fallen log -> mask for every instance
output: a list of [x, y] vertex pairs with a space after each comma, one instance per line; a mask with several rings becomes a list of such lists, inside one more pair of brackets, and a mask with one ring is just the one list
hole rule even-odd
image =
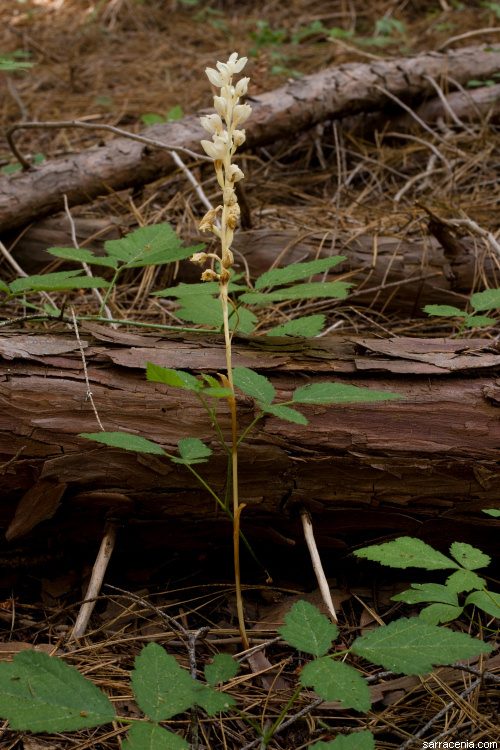
[[[247, 130], [247, 147], [266, 144], [282, 138], [288, 138], [325, 120], [383, 108], [393, 95], [409, 102], [433, 94], [434, 90], [429, 78], [438, 80], [451, 69], [455, 80], [462, 84], [471, 79], [490, 78], [499, 68], [500, 52], [482, 45], [440, 53], [430, 52], [410, 57], [366, 63], [348, 63], [296, 80], [277, 90], [249, 98], [253, 111]], [[112, 190], [119, 190], [147, 183], [166, 175], [177, 168], [168, 151], [154, 150], [142, 143], [124, 138], [117, 138], [104, 145], [90, 148], [77, 155], [43, 163], [30, 171], [0, 179], [0, 232], [22, 226], [36, 219], [61, 210], [65, 194], [70, 206], [87, 202]], [[176, 122], [154, 125], [144, 130], [144, 136], [164, 142], [167, 147], [183, 147], [200, 152], [199, 142], [205, 133], [195, 115]]]
[[[463, 308], [470, 293], [498, 286], [496, 259], [474, 238], [454, 238], [446, 226], [433, 219], [428, 226], [436, 236], [410, 239], [384, 236], [339, 234], [336, 238], [334, 253], [346, 256], [346, 261], [335, 267], [336, 273], [328, 276], [329, 281], [347, 277], [355, 286], [346, 303], [391, 313], [421, 315], [426, 304], [447, 304]], [[236, 272], [243, 272], [248, 268], [252, 279], [256, 279], [274, 264], [284, 265], [331, 256], [333, 232], [306, 232], [299, 234], [294, 230], [264, 228], [245, 232], [237, 231], [234, 241]], [[53, 258], [45, 252], [48, 247], [72, 247], [71, 228], [67, 217], [61, 216], [41, 221], [28, 229], [14, 244], [12, 255], [28, 274], [42, 273]], [[104, 241], [118, 237], [116, 225], [106, 220], [74, 217], [78, 243], [100, 254]], [[179, 282], [199, 282], [199, 268], [188, 261], [181, 261], [175, 279], [163, 281], [163, 286], [174, 285]], [[186, 244], [199, 243], [200, 237], [186, 237]], [[88, 237], [101, 236], [88, 244]]]
[[[498, 419], [500, 352], [498, 343], [484, 340], [323, 338], [318, 340], [270, 339], [240, 336], [234, 345], [234, 365], [248, 366], [270, 377], [282, 402], [288, 400], [297, 385], [332, 380], [400, 394], [404, 399], [374, 403], [300, 407], [310, 423], [305, 427], [265, 416], [240, 446], [243, 528], [249, 539], [291, 546], [303, 538], [298, 512], [304, 505], [318, 524], [318, 545], [340, 548], [389, 534], [417, 535], [442, 547], [457, 538], [495, 551], [500, 522], [481, 513], [481, 508], [499, 508], [500, 423]], [[15, 548], [16, 540], [54, 539], [65, 545], [99, 539], [105, 520], [120, 520], [125, 526], [121, 540], [132, 551], [163, 547], [204, 551], [231, 537], [230, 525], [187, 469], [157, 456], [116, 450], [79, 438], [78, 433], [99, 431], [87, 396], [79, 345], [69, 333], [33, 334], [11, 332], [0, 337], [0, 393], [3, 405], [0, 427], [0, 527], [6, 530], [9, 543], [0, 544], [0, 555]], [[214, 375], [225, 367], [224, 342], [220, 335], [140, 336], [89, 324], [82, 337], [91, 389], [101, 421], [107, 431], [122, 430], [146, 437], [174, 453], [179, 439], [196, 435], [214, 451], [212, 459], [198, 468], [204, 479], [220, 494], [225, 492], [226, 460], [207, 415], [189, 392], [145, 381], [145, 362]], [[244, 430], [258, 413], [251, 397], [238, 396], [239, 429]], [[220, 404], [221, 430], [230, 434], [228, 408]]]

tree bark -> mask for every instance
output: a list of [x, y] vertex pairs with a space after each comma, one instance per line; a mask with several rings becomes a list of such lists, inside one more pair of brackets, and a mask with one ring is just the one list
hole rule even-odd
[[[352, 63], [330, 68], [319, 73], [294, 81], [279, 89], [248, 99], [254, 110], [247, 127], [247, 147], [263, 145], [281, 138], [288, 138], [325, 120], [383, 108], [390, 99], [385, 92], [409, 101], [424, 97], [435, 92], [427, 77], [439, 80], [450, 70], [455, 80], [463, 84], [472, 79], [490, 78], [499, 68], [500, 52], [480, 45], [442, 53], [430, 52], [412, 57], [366, 63]], [[92, 147], [77, 155], [45, 163], [26, 173], [18, 173], [0, 180], [0, 232], [23, 226], [29, 222], [62, 209], [65, 193], [71, 206], [87, 202], [112, 190], [119, 190], [150, 182], [172, 172], [176, 167], [167, 151], [153, 150], [143, 144], [124, 138], [117, 138], [102, 146]], [[177, 122], [154, 125], [144, 130], [144, 135], [159, 140], [170, 146], [182, 146], [197, 151], [204, 132], [196, 115]]]
[[[318, 525], [318, 545], [337, 548], [382, 535], [398, 533], [417, 535], [441, 546], [456, 538], [495, 549], [500, 522], [481, 513], [481, 508], [499, 508], [500, 423], [498, 419], [500, 351], [496, 342], [481, 340], [358, 339], [351, 337], [311, 340], [239, 337], [234, 346], [234, 365], [248, 366], [270, 377], [280, 401], [288, 401], [298, 384], [333, 381], [401, 394], [403, 398], [384, 402], [299, 407], [309, 421], [306, 427], [265, 416], [240, 445], [241, 502], [246, 504], [241, 522], [248, 538], [291, 546], [302, 538], [299, 510], [305, 505]], [[0, 488], [3, 492], [0, 521], [10, 541], [28, 535], [28, 540], [47, 535], [69, 541], [99, 538], [105, 520], [122, 519], [131, 549], [167, 547], [204, 550], [230, 535], [230, 524], [188, 469], [159, 456], [115, 450], [78, 437], [78, 433], [99, 431], [91, 405], [85, 399], [86, 387], [78, 344], [69, 333], [38, 334], [6, 333], [0, 337], [0, 393], [3, 405], [0, 434]], [[151, 440], [173, 453], [180, 438], [197, 436], [213, 449], [213, 458], [195, 468], [224, 497], [227, 460], [207, 415], [190, 392], [145, 381], [145, 362], [214, 375], [224, 369], [224, 344], [220, 335], [140, 336], [89, 324], [82, 335], [91, 390], [101, 420], [106, 431], [124, 430]], [[237, 396], [241, 432], [259, 412], [251, 397]], [[230, 436], [229, 410], [224, 402], [219, 407], [222, 432]]]

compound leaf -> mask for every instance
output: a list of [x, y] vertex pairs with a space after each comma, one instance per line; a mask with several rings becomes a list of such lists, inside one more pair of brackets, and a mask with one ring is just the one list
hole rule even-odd
[[482, 609], [488, 614], [496, 618], [500, 618], [500, 594], [489, 591], [473, 591], [467, 598], [464, 605], [473, 604]]
[[370, 546], [354, 552], [356, 556], [368, 559], [395, 568], [407, 568], [411, 567], [424, 568], [428, 570], [448, 569], [459, 568], [458, 564], [443, 555], [419, 539], [408, 537], [399, 537], [398, 539], [379, 545]]
[[214, 656], [212, 664], [206, 664], [204, 671], [205, 677], [208, 683], [213, 687], [220, 681], [226, 681], [232, 679], [237, 673], [239, 669], [239, 663], [233, 659], [230, 654], [222, 653]]
[[453, 591], [459, 593], [472, 590], [473, 589], [481, 589], [486, 585], [486, 581], [471, 570], [459, 569], [450, 575], [446, 580], [446, 586]]
[[496, 322], [495, 320], [486, 316], [475, 315], [471, 315], [466, 317], [465, 322], [465, 327], [481, 327], [493, 324]]
[[430, 315], [450, 317], [453, 316], [466, 317], [468, 313], [453, 306], [445, 305], [426, 305], [422, 310]]
[[235, 704], [235, 699], [230, 695], [216, 690], [211, 687], [199, 683], [195, 683], [196, 686], [195, 699], [196, 704], [202, 707], [207, 712], [209, 716], [213, 716], [222, 711], [226, 711]]
[[370, 731], [365, 730], [353, 733], [346, 736], [342, 735], [338, 735], [333, 741], [327, 742], [320, 741], [309, 748], [312, 750], [375, 750], [375, 742], [373, 734]]
[[498, 509], [483, 509], [482, 512], [496, 518], [500, 517], [500, 510]]
[[181, 260], [189, 257], [196, 252], [204, 248], [203, 244], [186, 248], [182, 246], [182, 242], [169, 223], [165, 223], [157, 225], [142, 227], [118, 240], [105, 241], [104, 248], [108, 255], [121, 261], [129, 267], [140, 267], [150, 265], [156, 265]]
[[248, 395], [267, 405], [271, 403], [276, 395], [274, 387], [266, 377], [248, 368], [242, 366], [233, 368], [233, 382], [238, 388]]
[[117, 259], [109, 256], [98, 257], [91, 251], [85, 248], [66, 248], [52, 247], [46, 251], [53, 256], [73, 261], [113, 268], [117, 268]]
[[[158, 292], [153, 293], [153, 296], [164, 297], [184, 298], [193, 295], [197, 296], [201, 294], [212, 296], [220, 294], [220, 287], [218, 281], [208, 282], [187, 284], [182, 282], [177, 285]], [[241, 291], [248, 291], [248, 287], [244, 287], [229, 281], [228, 288], [228, 292], [231, 293]]]
[[305, 686], [312, 686], [317, 694], [327, 701], [340, 701], [341, 706], [365, 712], [370, 709], [371, 704], [369, 687], [361, 675], [352, 667], [344, 663], [336, 661], [326, 657], [322, 657], [308, 663], [303, 669], [300, 675], [300, 682]]
[[10, 295], [11, 291], [9, 287], [5, 282], [0, 279], [0, 290]]
[[128, 736], [128, 740], [122, 744], [123, 750], [189, 750], [190, 746], [183, 738], [169, 731], [157, 724], [146, 722], [132, 724]]
[[83, 275], [81, 268], [76, 270], [66, 271], [41, 275], [36, 275], [14, 280], [10, 285], [10, 289], [12, 294], [28, 293], [40, 291], [51, 291], [70, 290], [84, 288], [99, 288], [108, 287], [111, 283], [102, 278]]
[[345, 256], [338, 256], [307, 262], [291, 264], [284, 268], [276, 268], [266, 272], [259, 277], [255, 284], [255, 289], [258, 290], [268, 287], [272, 287], [296, 281], [301, 279], [306, 278], [318, 273], [322, 273], [332, 267], [346, 260]]
[[[208, 295], [200, 295], [198, 296], [188, 296], [180, 298], [177, 301], [181, 307], [176, 311], [176, 316], [183, 320], [197, 324], [206, 325], [220, 329], [223, 325], [223, 314], [220, 300]], [[229, 319], [230, 327], [234, 327], [238, 321], [238, 330], [244, 333], [250, 333], [258, 322], [258, 318], [250, 311], [243, 308], [238, 308], [238, 319], [232, 307], [230, 305], [229, 312]]]
[[318, 383], [304, 386], [296, 390], [293, 395], [293, 401], [297, 403], [315, 404], [336, 403], [373, 402], [402, 398], [405, 397], [389, 392], [382, 392], [361, 388], [356, 386], [327, 382], [325, 383]]
[[445, 603], [454, 606], [458, 606], [458, 594], [445, 585], [433, 583], [427, 583], [423, 584], [411, 584], [411, 588], [390, 598], [393, 601], [402, 601], [408, 604], [413, 604], [423, 602], [436, 602]]
[[308, 422], [305, 416], [296, 410], [284, 405], [276, 404], [277, 405], [265, 404], [259, 401], [258, 404], [262, 410], [286, 421], [307, 426]]
[[203, 383], [191, 374], [184, 371], [175, 370], [162, 367], [147, 361], [146, 376], [148, 381], [156, 382], [160, 382], [170, 386], [183, 388], [187, 390], [191, 390], [198, 391], [203, 387]]
[[338, 636], [338, 629], [325, 615], [321, 614], [317, 608], [308, 602], [301, 600], [293, 605], [291, 609], [284, 617], [286, 625], [278, 630], [288, 644], [301, 651], [317, 656], [322, 656], [331, 648], [331, 642]]
[[274, 302], [304, 299], [323, 298], [331, 298], [344, 299], [347, 297], [348, 289], [355, 284], [344, 282], [312, 282], [300, 284], [295, 286], [266, 293], [258, 292], [247, 292], [241, 295], [240, 300], [246, 304], [264, 306], [268, 305]]
[[173, 656], [169, 655], [162, 647], [155, 643], [149, 643], [136, 658], [134, 668], [131, 675], [131, 686], [139, 706], [147, 717], [157, 722], [166, 720], [185, 710], [195, 703], [195, 689], [197, 684], [191, 677], [189, 673], [181, 668]]
[[442, 627], [431, 625], [420, 618], [403, 618], [381, 627], [356, 639], [351, 648], [354, 653], [388, 670], [409, 675], [430, 673], [435, 665], [449, 664], [461, 659], [467, 659], [482, 653], [490, 652], [493, 647], [464, 633], [458, 633]]
[[173, 458], [172, 460], [177, 463], [188, 464], [195, 464], [205, 462], [212, 452], [199, 438], [186, 438], [179, 441], [178, 446], [181, 458]]
[[93, 683], [86, 679], [73, 667], [56, 657], [49, 657], [46, 653], [26, 650], [14, 656], [13, 663], [0, 663], [0, 717], [9, 720], [11, 730], [29, 730], [35, 732], [62, 732], [97, 726], [113, 721], [116, 715], [111, 702]]
[[271, 337], [288, 335], [292, 336], [313, 337], [320, 333], [325, 324], [326, 318], [324, 314], [318, 314], [309, 316], [298, 318], [277, 326], [266, 333], [266, 335]]
[[491, 558], [480, 550], [477, 549], [466, 543], [454, 542], [450, 548], [450, 553], [461, 566], [467, 570], [473, 570], [488, 566], [491, 561]]
[[79, 436], [84, 438], [110, 446], [136, 452], [147, 453], [161, 455], [165, 455], [165, 451], [158, 445], [146, 439], [139, 436], [117, 431], [115, 432], [80, 433]]
[[438, 625], [441, 623], [446, 623], [456, 619], [463, 613], [463, 607], [459, 606], [452, 606], [448, 604], [440, 603], [434, 603], [422, 610], [419, 616], [425, 621], [433, 625]]
[[471, 298], [470, 302], [475, 311], [484, 311], [500, 307], [500, 289], [489, 289], [482, 292], [475, 293]]

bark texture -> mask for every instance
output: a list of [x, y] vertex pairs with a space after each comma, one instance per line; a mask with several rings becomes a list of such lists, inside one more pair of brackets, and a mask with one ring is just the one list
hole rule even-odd
[[[488, 78], [499, 70], [500, 52], [482, 45], [454, 50], [444, 53], [430, 52], [412, 57], [366, 63], [352, 63], [334, 67], [290, 83], [281, 88], [250, 99], [254, 114], [248, 122], [248, 146], [263, 145], [281, 138], [290, 138], [294, 134], [325, 120], [383, 108], [390, 100], [384, 91], [410, 102], [435, 92], [428, 78], [439, 80], [450, 70], [455, 80], [462, 84], [473, 78]], [[176, 168], [169, 152], [152, 150], [143, 144], [123, 138], [117, 138], [100, 147], [96, 146], [77, 155], [45, 163], [27, 173], [18, 173], [0, 180], [0, 233], [63, 209], [63, 194], [67, 195], [70, 206], [87, 202], [108, 192], [150, 182], [171, 172]], [[199, 141], [205, 135], [197, 116], [192, 116], [177, 122], [155, 125], [145, 129], [144, 134], [172, 146], [183, 146], [199, 152]]]
[[[268, 416], [262, 419], [241, 446], [241, 501], [246, 504], [241, 522], [249, 538], [291, 546], [302, 538], [298, 509], [305, 504], [318, 526], [318, 545], [341, 548], [371, 538], [400, 532], [420, 536], [440, 546], [457, 539], [495, 549], [500, 522], [481, 513], [481, 509], [500, 507], [499, 347], [487, 340], [357, 339], [352, 337], [312, 340], [239, 338], [234, 347], [234, 365], [246, 365], [270, 377], [281, 401], [289, 400], [297, 385], [331, 380], [404, 395], [404, 399], [385, 402], [301, 407], [309, 422], [306, 428]], [[78, 345], [69, 333], [39, 335], [13, 332], [0, 337], [0, 397], [2, 402], [0, 440], [1, 525], [10, 540], [44, 534], [76, 541], [99, 538], [105, 519], [123, 519], [131, 546], [205, 549], [230, 534], [229, 524], [188, 470], [161, 457], [115, 450], [80, 438], [78, 433], [99, 431], [88, 400]], [[226, 462], [207, 415], [189, 392], [145, 381], [145, 362], [214, 374], [225, 369], [222, 336], [145, 337], [90, 325], [82, 335], [92, 393], [106, 431], [125, 430], [153, 440], [173, 453], [180, 438], [197, 436], [214, 450], [213, 460], [197, 467], [204, 478], [221, 494], [226, 483]], [[252, 398], [240, 395], [238, 405], [241, 431], [250, 424], [257, 412]], [[224, 434], [231, 434], [227, 405], [220, 404], [220, 420]]]

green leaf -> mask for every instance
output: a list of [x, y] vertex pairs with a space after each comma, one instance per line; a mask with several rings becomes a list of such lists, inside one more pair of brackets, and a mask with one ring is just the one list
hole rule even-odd
[[500, 618], [500, 594], [489, 591], [473, 591], [467, 598], [464, 605], [473, 604], [482, 609], [490, 615], [496, 618]]
[[[197, 297], [193, 296], [184, 297], [179, 299], [178, 303], [181, 307], [176, 312], [177, 317], [183, 320], [193, 323], [212, 326], [219, 329], [223, 326], [223, 315], [220, 300], [207, 295], [202, 295]], [[258, 318], [250, 311], [240, 307], [238, 310], [239, 321], [238, 326], [238, 330], [244, 333], [250, 333], [258, 322]], [[238, 320], [234, 311], [231, 306], [229, 309], [229, 320], [230, 328], [233, 328]]]
[[266, 336], [283, 336], [288, 335], [292, 336], [313, 337], [320, 333], [324, 326], [326, 319], [325, 315], [318, 314], [292, 320], [280, 325], [279, 325], [267, 332]]
[[239, 663], [233, 659], [230, 654], [222, 653], [214, 656], [212, 664], [206, 664], [204, 671], [205, 677], [208, 683], [213, 687], [219, 682], [223, 681], [227, 681], [233, 678], [237, 673], [239, 669]]
[[275, 389], [269, 380], [264, 376], [246, 367], [237, 367], [233, 369], [233, 381], [236, 386], [246, 394], [251, 396], [267, 405], [271, 403], [275, 396]]
[[141, 227], [119, 240], [112, 240], [105, 242], [104, 249], [108, 255], [121, 261], [129, 267], [138, 267], [162, 264], [184, 259], [189, 257], [194, 253], [204, 248], [203, 244], [186, 248], [182, 246], [182, 242], [170, 224], [165, 223], [152, 226]]
[[179, 441], [178, 446], [181, 458], [171, 458], [175, 463], [186, 464], [188, 465], [206, 462], [207, 457], [211, 455], [212, 451], [202, 441], [197, 438], [186, 438]]
[[35, 732], [62, 732], [97, 726], [111, 722], [115, 719], [116, 714], [110, 701], [93, 683], [86, 679], [73, 667], [56, 657], [49, 657], [46, 653], [27, 650], [15, 655], [12, 663], [4, 662], [0, 663], [0, 717], [9, 720], [11, 730], [29, 730]]
[[473, 589], [481, 589], [486, 585], [486, 581], [475, 573], [469, 570], [459, 569], [450, 575], [446, 580], [446, 586], [452, 590], [458, 593], [469, 591]]
[[[153, 293], [153, 296], [181, 298], [183, 300], [187, 297], [192, 296], [205, 295], [210, 296], [219, 295], [220, 291], [219, 283], [216, 281], [210, 282], [206, 282], [194, 283], [190, 284], [181, 282], [177, 285], [158, 292]], [[241, 291], [246, 291], [248, 287], [244, 287], [229, 281], [228, 288], [229, 293]]]
[[85, 274], [81, 276], [82, 270], [77, 268], [76, 270], [66, 271], [42, 275], [36, 275], [17, 279], [10, 284], [10, 289], [13, 294], [17, 294], [27, 292], [68, 290], [84, 288], [100, 288], [107, 287], [111, 284], [102, 278], [96, 277], [90, 277]]
[[123, 750], [189, 750], [190, 746], [183, 738], [165, 729], [158, 724], [148, 723], [133, 723], [129, 731], [128, 740], [122, 744]]
[[203, 383], [191, 374], [184, 371], [174, 370], [162, 367], [147, 361], [146, 372], [147, 380], [153, 382], [160, 382], [170, 386], [183, 388], [187, 390], [199, 391], [203, 387]]
[[495, 320], [486, 316], [475, 315], [471, 315], [466, 317], [465, 322], [465, 326], [470, 328], [473, 327], [481, 327], [489, 325], [496, 323]]
[[321, 614], [317, 608], [308, 602], [301, 600], [293, 605], [290, 611], [285, 616], [285, 625], [278, 630], [288, 644], [301, 651], [317, 656], [323, 656], [331, 648], [331, 643], [338, 635], [338, 629], [325, 615]]
[[155, 643], [149, 643], [135, 659], [135, 665], [131, 675], [131, 686], [139, 706], [147, 717], [157, 722], [166, 720], [185, 710], [195, 703], [195, 693], [196, 683], [187, 671], [181, 669], [175, 658], [167, 653], [164, 648]]
[[483, 311], [498, 308], [500, 308], [500, 289], [489, 289], [482, 292], [475, 293], [470, 300], [471, 304], [475, 311]]
[[445, 603], [454, 606], [458, 606], [458, 594], [445, 585], [434, 583], [427, 583], [423, 584], [411, 584], [411, 588], [390, 598], [393, 601], [402, 601], [408, 604], [413, 604], [423, 602], [436, 602]]
[[435, 603], [424, 609], [420, 613], [419, 617], [430, 624], [434, 625], [438, 625], [441, 623], [446, 623], [457, 619], [463, 613], [463, 607], [459, 606], [454, 606], [442, 603]]
[[9, 287], [4, 281], [0, 280], [0, 290], [10, 295], [10, 289]]
[[214, 388], [220, 388], [221, 386], [220, 382], [214, 377], [208, 374], [202, 374], [203, 379], [208, 383], [210, 387]]
[[325, 383], [318, 383], [304, 386], [298, 389], [294, 392], [293, 399], [294, 403], [316, 404], [337, 403], [372, 402], [403, 398], [405, 397], [397, 394], [366, 389], [355, 386], [336, 383], [327, 382]]
[[483, 509], [482, 512], [496, 518], [500, 517], [500, 510], [498, 509]]
[[411, 567], [424, 568], [428, 570], [448, 569], [459, 568], [458, 564], [443, 555], [419, 539], [408, 537], [399, 537], [398, 539], [379, 545], [370, 546], [353, 552], [356, 556], [379, 562], [384, 565], [396, 568], [407, 568]]
[[364, 730], [352, 733], [346, 736], [342, 735], [338, 735], [333, 741], [327, 743], [321, 741], [310, 747], [310, 750], [375, 750], [375, 742], [373, 734], [369, 731]]
[[230, 389], [219, 386], [216, 388], [206, 388], [203, 392], [204, 395], [208, 395], [217, 398], [225, 398], [232, 397], [234, 394]]
[[300, 675], [300, 683], [305, 686], [312, 686], [315, 692], [326, 701], [340, 701], [341, 706], [347, 708], [353, 708], [358, 711], [367, 712], [370, 708], [371, 704], [369, 687], [361, 675], [352, 667], [342, 662], [335, 661], [327, 657], [323, 657], [309, 663], [304, 667]]
[[258, 406], [265, 412], [270, 413], [277, 417], [289, 422], [304, 425], [308, 424], [306, 417], [296, 410], [284, 405], [276, 404], [272, 405], [258, 401]]
[[450, 552], [453, 557], [461, 566], [467, 570], [473, 570], [487, 566], [491, 563], [491, 558], [480, 550], [465, 543], [454, 542], [450, 548]]
[[107, 256], [98, 257], [91, 251], [84, 248], [66, 248], [52, 247], [46, 251], [53, 256], [74, 261], [114, 268], [117, 268], [117, 259]]
[[151, 125], [165, 122], [165, 118], [161, 115], [157, 113], [146, 113], [140, 116], [141, 121], [147, 126]]
[[255, 290], [259, 290], [268, 287], [272, 287], [285, 284], [309, 277], [326, 271], [330, 268], [346, 260], [346, 256], [336, 256], [317, 260], [309, 262], [297, 263], [289, 265], [284, 268], [276, 268], [266, 272], [259, 277], [255, 284]]
[[431, 625], [419, 618], [407, 619], [403, 618], [381, 627], [356, 639], [351, 648], [355, 654], [389, 670], [407, 675], [431, 673], [434, 665], [450, 664], [462, 659], [467, 659], [482, 653], [490, 653], [493, 647], [479, 640], [471, 638], [468, 634], [454, 632], [446, 628]]
[[116, 432], [81, 433], [77, 436], [110, 446], [136, 452], [147, 453], [161, 455], [165, 455], [165, 451], [158, 445], [146, 439], [139, 436], [117, 431]]
[[452, 317], [465, 317], [467, 313], [455, 307], [446, 305], [426, 305], [422, 310], [430, 315], [439, 316]]
[[194, 683], [197, 684], [195, 698], [196, 696], [196, 704], [202, 707], [207, 712], [209, 716], [213, 716], [220, 712], [225, 711], [235, 705], [235, 700], [232, 696], [220, 691], [215, 690], [211, 687], [198, 683]]
[[297, 285], [289, 288], [276, 290], [268, 293], [254, 292], [247, 292], [241, 295], [240, 301], [252, 305], [267, 306], [274, 302], [281, 301], [320, 298], [331, 298], [344, 299], [347, 297], [348, 289], [355, 285], [351, 283], [341, 282], [312, 282]]
[[176, 105], [171, 108], [167, 114], [166, 119], [167, 122], [174, 121], [182, 119], [184, 115], [182, 107], [180, 105]]

